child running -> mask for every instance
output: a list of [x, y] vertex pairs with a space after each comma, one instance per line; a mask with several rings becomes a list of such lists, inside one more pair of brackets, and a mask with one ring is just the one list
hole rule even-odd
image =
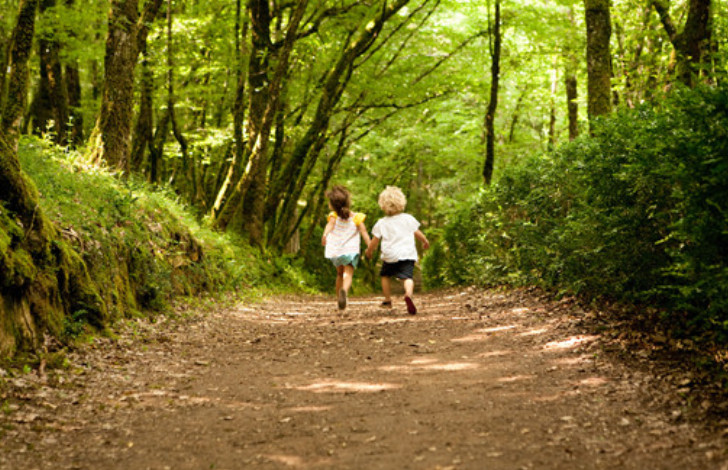
[[358, 265], [360, 257], [360, 246], [362, 237], [368, 246], [370, 242], [370, 238], [364, 223], [366, 214], [351, 212], [350, 207], [350, 192], [343, 186], [336, 185], [325, 194], [329, 200], [329, 206], [332, 211], [328, 216], [328, 221], [322, 237], [322, 243], [325, 247], [325, 257], [333, 263], [337, 270], [336, 288], [338, 304], [338, 308], [342, 310], [346, 309], [348, 292], [351, 286], [354, 270]]
[[419, 229], [420, 223], [411, 215], [403, 212], [406, 206], [406, 197], [399, 187], [389, 186], [380, 194], [378, 201], [380, 207], [385, 212], [386, 216], [375, 223], [372, 233], [373, 237], [365, 253], [370, 258], [381, 240], [381, 256], [383, 263], [380, 273], [384, 300], [381, 306], [392, 307], [390, 278], [394, 277], [404, 281], [405, 294], [404, 299], [409, 314], [414, 315], [418, 312], [412, 299], [414, 288], [413, 274], [418, 255], [415, 243], [415, 238], [421, 241], [425, 250], [429, 248], [429, 242], [426, 237]]

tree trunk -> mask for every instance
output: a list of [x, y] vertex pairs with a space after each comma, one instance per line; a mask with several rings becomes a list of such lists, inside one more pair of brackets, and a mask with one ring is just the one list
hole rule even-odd
[[169, 112], [165, 112], [163, 116], [159, 121], [152, 141], [149, 148], [149, 175], [148, 179], [150, 183], [155, 184], [159, 183], [163, 172], [163, 157], [164, 147], [169, 129]]
[[[15, 351], [19, 341], [25, 341], [31, 346], [36, 346], [40, 329], [51, 329], [52, 325], [62, 325], [62, 313], [79, 309], [76, 301], [81, 299], [91, 308], [93, 301], [87, 295], [88, 290], [77, 288], [86, 268], [79, 266], [80, 259], [68, 260], [63, 250], [53, 250], [51, 243], [56, 236], [56, 231], [39, 208], [38, 194], [34, 186], [23, 173], [17, 155], [17, 129], [23, 113], [28, 87], [28, 60], [32, 47], [37, 1], [31, 0], [21, 0], [20, 11], [12, 39], [7, 107], [3, 110], [2, 123], [0, 130], [0, 205], [5, 213], [9, 212], [8, 220], [15, 220], [21, 235], [10, 232], [6, 241], [7, 245], [0, 253], [0, 355], [5, 356]], [[23, 270], [17, 271], [17, 261], [13, 261], [14, 256], [22, 257]], [[65, 282], [66, 290], [62, 290], [61, 282]]]
[[70, 131], [69, 142], [75, 147], [80, 147], [84, 142], [83, 115], [81, 109], [82, 92], [78, 64], [75, 62], [67, 65], [65, 69], [65, 78], [67, 90], [70, 124]]
[[611, 112], [611, 84], [612, 68], [610, 51], [611, 25], [609, 0], [585, 0], [587, 35], [587, 69], [588, 75], [587, 92], [588, 114], [590, 122], [598, 116]]
[[677, 79], [686, 85], [692, 87], [697, 83], [697, 79], [702, 73], [701, 67], [705, 62], [711, 50], [712, 25], [711, 0], [690, 0], [687, 19], [682, 31], [678, 32], [669, 14], [667, 0], [652, 0], [652, 4], [659, 16], [665, 30], [676, 52]]
[[147, 0], [143, 14], [138, 14], [138, 0], [112, 0], [111, 11], [109, 18], [109, 29], [106, 44], [104, 83], [101, 110], [92, 139], [92, 159], [99, 162], [103, 160], [112, 169], [128, 174], [130, 167], [131, 129], [133, 117], [134, 74], [139, 52], [138, 36], [156, 16], [161, 4], [162, 0]]
[[252, 0], [249, 4], [249, 12], [252, 29], [252, 47], [249, 61], [248, 80], [248, 87], [250, 91], [250, 102], [248, 116], [248, 139], [246, 152], [249, 156], [245, 171], [225, 205], [217, 221], [218, 226], [225, 228], [238, 210], [242, 218], [242, 229], [248, 236], [251, 243], [255, 245], [261, 245], [263, 241], [263, 216], [265, 197], [267, 190], [266, 175], [269, 137], [279, 103], [280, 95], [298, 28], [307, 4], [307, 0], [299, 0], [290, 19], [283, 44], [276, 55], [276, 68], [271, 78], [268, 77], [268, 58], [271, 54], [270, 45], [270, 25], [271, 19], [267, 0]]
[[240, 34], [241, 12], [241, 0], [236, 1], [236, 14], [235, 37], [237, 59], [236, 64], [236, 76], [237, 80], [236, 93], [233, 109], [233, 133], [234, 147], [231, 161], [222, 184], [218, 190], [217, 195], [211, 209], [210, 215], [213, 220], [217, 217], [227, 196], [235, 175], [240, 173], [239, 169], [244, 163], [245, 142], [243, 136], [243, 128], [245, 112], [245, 86], [247, 78], [244, 72], [243, 65], [245, 54], [245, 42], [247, 41], [248, 21], [243, 22], [242, 35]]
[[197, 184], [194, 164], [189, 157], [187, 140], [182, 133], [177, 117], [175, 108], [176, 104], [176, 99], [174, 91], [174, 55], [172, 36], [172, 7], [171, 0], [167, 0], [167, 81], [168, 92], [167, 109], [173, 134], [179, 145], [182, 156], [182, 186], [187, 194], [189, 201], [194, 202], [197, 191]]
[[551, 75], [550, 102], [549, 134], [548, 132], [548, 147], [551, 151], [555, 148], [556, 144], [556, 95], [558, 84], [558, 72], [557, 65], [555, 62]]
[[[350, 144], [347, 141], [348, 131], [355, 119], [353, 116], [350, 118], [346, 118], [341, 130], [337, 147], [333, 154], [326, 163], [324, 174], [322, 178], [316, 186], [311, 191], [308, 201], [317, 200], [316, 204], [307, 204], [298, 216], [289, 218], [295, 223], [284, 220], [278, 225], [270, 242], [271, 246], [281, 249], [287, 244], [290, 239], [298, 230], [304, 218], [313, 207], [312, 215], [316, 217], [320, 210], [319, 206], [323, 205], [325, 192], [329, 185], [331, 179], [335, 173]], [[303, 240], [306, 244], [310, 236], [311, 229], [303, 236]]]
[[[246, 192], [243, 204], [244, 231], [249, 237], [250, 242], [255, 245], [262, 245], [264, 241], [264, 213], [265, 199], [268, 192], [267, 178], [268, 160], [268, 144], [270, 133], [280, 106], [281, 94], [284, 87], [284, 81], [288, 73], [289, 60], [293, 47], [298, 28], [306, 8], [307, 0], [299, 0], [295, 10], [290, 18], [283, 47], [277, 55], [277, 63], [275, 72], [267, 93], [269, 102], [265, 106], [264, 113], [258, 125], [249, 126], [249, 158], [252, 163], [250, 175], [250, 185]], [[256, 95], [252, 81], [250, 85], [251, 97]], [[255, 116], [253, 109], [252, 103], [250, 116]], [[253, 22], [253, 36], [255, 36], [255, 23]], [[251, 77], [254, 69], [252, 67], [249, 72]]]
[[[61, 45], [56, 38], [58, 32], [53, 28], [39, 38], [40, 78], [38, 85], [37, 99], [33, 111], [33, 131], [39, 135], [49, 130], [54, 132], [54, 142], [64, 145], [67, 141], [67, 126], [69, 118], [67, 88], [64, 80], [60, 58]], [[40, 15], [44, 14], [50, 9], [56, 6], [56, 0], [41, 0], [40, 5]]]
[[135, 172], [143, 171], [146, 151], [153, 145], [153, 103], [154, 81], [153, 73], [150, 65], [147, 50], [147, 43], [146, 38], [141, 42], [140, 51], [142, 57], [141, 64], [140, 93], [139, 110], [137, 116], [132, 139], [131, 162], [131, 170]]
[[2, 111], [4, 106], [5, 94], [5, 83], [9, 57], [11, 40], [9, 31], [5, 31], [3, 22], [0, 22], [0, 120], [2, 115]]
[[495, 114], [497, 109], [500, 74], [501, 40], [501, 31], [500, 0], [496, 0], [495, 5], [495, 17], [491, 37], [493, 42], [490, 55], [492, 60], [491, 69], [491, 79], [490, 96], [485, 117], [485, 138], [486, 142], [485, 159], [483, 170], [483, 177], [485, 185], [490, 185], [492, 178], [494, 164], [495, 142], [495, 133], [494, 128]]
[[568, 118], [569, 140], [572, 141], [578, 136], [578, 101], [577, 103], [578, 96], [577, 79], [575, 74], [570, 73], [566, 75], [565, 82], [567, 104]]
[[10, 50], [9, 74], [7, 78], [7, 95], [2, 115], [2, 129], [5, 133], [7, 144], [13, 149], [17, 149], [20, 126], [27, 101], [28, 77], [28, 62], [32, 48], [35, 29], [35, 22], [38, 0], [21, 0], [17, 22], [12, 35]]
[[509, 132], [508, 137], [508, 142], [511, 143], [514, 141], [516, 127], [520, 118], [520, 114], [523, 101], [528, 93], [528, 88], [524, 87], [519, 96], [516, 103], [511, 120]]
[[[78, 62], [75, 58], [66, 64], [64, 74], [68, 104], [69, 123], [68, 130], [70, 134], [67, 141], [74, 147], [80, 147], [84, 142], [83, 115], [81, 109], [82, 92]], [[75, 4], [75, 0], [65, 0], [66, 7], [72, 8]], [[71, 31], [71, 38], [76, 36]]]

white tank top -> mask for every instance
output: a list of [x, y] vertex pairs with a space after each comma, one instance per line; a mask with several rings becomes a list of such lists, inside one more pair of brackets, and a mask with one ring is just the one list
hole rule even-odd
[[359, 213], [352, 213], [348, 219], [343, 220], [337, 216], [335, 212], [331, 212], [328, 217], [328, 221], [335, 217], [335, 222], [334, 229], [327, 235], [325, 253], [325, 258], [335, 258], [344, 255], [360, 253], [361, 237], [357, 226], [365, 221], [366, 215]]

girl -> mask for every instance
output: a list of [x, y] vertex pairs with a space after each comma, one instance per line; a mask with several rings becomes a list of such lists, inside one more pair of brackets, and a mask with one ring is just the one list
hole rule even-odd
[[348, 291], [351, 286], [353, 273], [359, 262], [361, 237], [368, 246], [371, 241], [364, 223], [366, 215], [361, 213], [355, 213], [350, 210], [350, 193], [345, 187], [336, 185], [326, 193], [329, 202], [329, 206], [332, 211], [328, 216], [328, 221], [322, 237], [322, 243], [325, 247], [325, 257], [333, 263], [337, 270], [336, 288], [338, 304], [338, 308], [342, 310], [346, 308]]

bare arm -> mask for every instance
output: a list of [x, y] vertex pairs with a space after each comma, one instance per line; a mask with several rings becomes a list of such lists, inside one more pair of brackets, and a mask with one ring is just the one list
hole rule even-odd
[[418, 230], [414, 233], [415, 238], [421, 241], [423, 249], [425, 250], [429, 249], [430, 245], [428, 240], [422, 231]]
[[328, 234], [332, 231], [333, 231], [335, 224], [335, 219], [331, 218], [327, 224], [324, 230], [324, 232], [322, 236], [322, 245], [326, 245], [327, 238]]
[[380, 239], [374, 236], [368, 244], [368, 247], [365, 253], [365, 255], [369, 258], [371, 258], [379, 243]]
[[362, 238], [363, 238], [368, 247], [371, 241], [370, 237], [366, 228], [366, 226], [363, 222], [357, 226]]

